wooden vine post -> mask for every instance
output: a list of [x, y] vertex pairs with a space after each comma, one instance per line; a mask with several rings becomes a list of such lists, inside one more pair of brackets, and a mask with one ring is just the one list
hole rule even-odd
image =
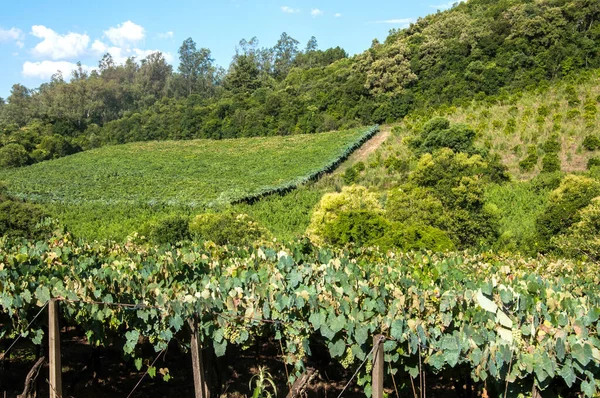
[[384, 369], [384, 350], [383, 343], [385, 339], [382, 335], [376, 335], [373, 339], [373, 355], [372, 378], [372, 398], [383, 398]]
[[190, 319], [188, 322], [190, 327], [191, 335], [191, 344], [190, 348], [192, 360], [194, 383], [195, 398], [210, 398], [210, 393], [204, 370], [203, 362], [200, 344], [200, 337], [196, 319]]
[[59, 308], [57, 299], [51, 299], [48, 304], [48, 312], [49, 350], [49, 392], [50, 398], [62, 398], [62, 377], [61, 360], [60, 337], [59, 319], [58, 312]]

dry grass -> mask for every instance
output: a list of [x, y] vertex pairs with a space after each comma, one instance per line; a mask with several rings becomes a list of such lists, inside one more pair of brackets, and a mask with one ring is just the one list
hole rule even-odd
[[[383, 148], [379, 156], [385, 159], [386, 155], [405, 152], [406, 147], [403, 143], [403, 137], [415, 134], [426, 121], [433, 117], [440, 116], [448, 118], [451, 122], [469, 124], [477, 133], [477, 143], [499, 153], [512, 174], [519, 179], [529, 179], [540, 171], [543, 154], [542, 145], [554, 133], [558, 134], [561, 145], [560, 157], [563, 171], [568, 172], [585, 170], [589, 158], [600, 155], [600, 151], [589, 151], [583, 148], [581, 144], [587, 135], [595, 135], [600, 137], [600, 71], [593, 71], [580, 82], [563, 81], [540, 87], [533, 92], [517, 93], [493, 104], [475, 100], [467, 107], [450, 107], [439, 110], [427, 116], [408, 116], [400, 125], [402, 130], [391, 137]], [[519, 162], [526, 157], [528, 145], [534, 145], [538, 148], [539, 160], [533, 172], [524, 172], [519, 167]], [[576, 96], [579, 102], [573, 101]]]

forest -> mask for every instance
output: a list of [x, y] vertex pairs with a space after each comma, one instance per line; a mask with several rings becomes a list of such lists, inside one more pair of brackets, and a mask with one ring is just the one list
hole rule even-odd
[[[227, 69], [215, 64], [210, 51], [187, 38], [179, 49], [179, 66], [175, 70], [160, 53], [118, 64], [107, 53], [91, 73], [81, 68], [68, 78], [58, 73], [37, 89], [15, 84], [8, 99], [0, 101], [0, 338], [3, 370], [20, 380], [17, 387], [0, 376], [0, 391], [21, 392], [27, 371], [47, 353], [49, 323], [39, 315], [58, 304], [64, 353], [65, 392], [74, 395], [125, 395], [140, 384], [139, 396], [179, 394], [271, 397], [301, 388], [308, 396], [487, 397], [595, 397], [600, 391], [600, 120], [600, 3], [592, 0], [470, 0], [422, 18], [353, 56], [341, 48], [320, 49], [314, 36], [305, 47], [285, 32], [273, 48], [260, 47], [257, 37], [241, 40]], [[81, 372], [76, 364], [93, 359]]]

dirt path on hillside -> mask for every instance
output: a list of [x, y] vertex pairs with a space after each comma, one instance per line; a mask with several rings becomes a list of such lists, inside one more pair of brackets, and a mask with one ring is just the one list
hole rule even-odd
[[347, 167], [352, 165], [360, 161], [366, 162], [370, 154], [374, 152], [390, 137], [391, 131], [391, 127], [385, 126], [380, 128], [382, 130], [365, 143], [357, 150], [339, 167], [337, 169], [333, 174], [338, 174], [343, 172]]

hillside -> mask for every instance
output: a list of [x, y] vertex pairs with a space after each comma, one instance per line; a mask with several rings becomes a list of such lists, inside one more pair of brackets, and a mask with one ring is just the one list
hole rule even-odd
[[413, 112], [442, 105], [464, 105], [475, 99], [502, 96], [562, 78], [578, 76], [583, 70], [600, 67], [600, 4], [592, 0], [525, 1], [521, 0], [469, 0], [450, 9], [421, 18], [407, 29], [393, 30], [383, 43], [376, 41], [362, 53], [349, 57], [342, 48], [319, 50], [315, 39], [305, 50], [285, 32], [274, 48], [260, 48], [257, 40], [242, 40], [228, 70], [223, 70], [210, 62], [210, 49], [198, 49], [190, 37], [180, 47], [180, 68], [175, 72], [161, 54], [154, 54], [139, 64], [131, 58], [125, 65], [116, 65], [109, 53], [102, 60], [100, 70], [90, 74], [81, 70], [70, 83], [58, 77], [34, 91], [16, 84], [6, 103], [0, 101], [0, 153], [4, 157], [0, 166], [16, 166], [58, 157], [103, 145], [148, 140], [207, 138], [214, 139], [321, 132], [369, 124], [394, 122]]
[[7, 183], [9, 193], [17, 197], [48, 205], [56, 216], [76, 233], [91, 238], [123, 238], [137, 228], [153, 214], [182, 211], [186, 214], [208, 208], [218, 208], [239, 200], [275, 190], [283, 190], [307, 181], [320, 172], [329, 169], [343, 159], [372, 134], [373, 129], [363, 128], [322, 134], [212, 141], [208, 140], [149, 142], [105, 147], [27, 167], [0, 172], [0, 179]]

